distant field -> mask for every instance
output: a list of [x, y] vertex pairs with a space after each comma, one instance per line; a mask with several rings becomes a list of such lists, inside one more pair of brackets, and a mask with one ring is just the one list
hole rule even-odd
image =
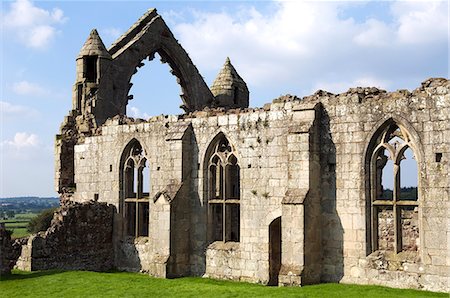
[[35, 217], [38, 213], [34, 213], [28, 212], [30, 213], [24, 213], [18, 214], [14, 217], [19, 220], [21, 219], [30, 220]]
[[5, 225], [6, 229], [14, 231], [12, 232], [14, 233], [10, 236], [14, 239], [24, 237], [29, 235], [29, 233], [27, 229], [28, 224], [31, 219], [38, 215], [38, 213], [18, 213], [20, 214], [16, 214], [14, 218], [10, 219], [2, 220], [0, 220], [0, 223], [5, 223]]
[[0, 292], [2, 297], [215, 297], [336, 297], [341, 298], [354, 297], [358, 298], [367, 297], [380, 297], [384, 298], [395, 297], [448, 297], [448, 294], [411, 290], [404, 290], [375, 286], [366, 286], [339, 284], [324, 284], [300, 287], [270, 287], [240, 282], [222, 281], [203, 278], [190, 278], [167, 279], [152, 278], [145, 274], [120, 272], [112, 273], [99, 273], [84, 271], [45, 271], [29, 273], [14, 271], [14, 275], [1, 277]]

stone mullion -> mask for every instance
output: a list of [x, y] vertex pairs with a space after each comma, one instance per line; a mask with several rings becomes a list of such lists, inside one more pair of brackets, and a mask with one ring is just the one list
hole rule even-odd
[[377, 212], [378, 210], [376, 206], [374, 204], [375, 199], [376, 201], [377, 181], [377, 176], [376, 159], [374, 159], [374, 154], [372, 154], [371, 163], [371, 174], [370, 172], [371, 187], [370, 192], [371, 190], [371, 213], [370, 217], [371, 223], [371, 250], [372, 252], [376, 250], [378, 250], [378, 216]]
[[137, 199], [135, 202], [135, 237], [138, 237], [139, 235], [139, 205]]
[[226, 223], [226, 199], [227, 176], [226, 169], [226, 165], [225, 165], [221, 167], [223, 180], [221, 181], [222, 191], [222, 200], [223, 198], [222, 207], [223, 205], [222, 210], [222, 236], [223, 242], [226, 242], [226, 228], [227, 230]]
[[394, 246], [394, 250], [397, 254], [400, 250], [401, 252], [402, 244], [400, 215], [400, 211], [397, 202], [399, 200], [400, 190], [400, 169], [399, 165], [395, 163], [394, 166], [394, 176], [393, 199], [393, 206], [394, 228], [394, 240], [395, 238]]

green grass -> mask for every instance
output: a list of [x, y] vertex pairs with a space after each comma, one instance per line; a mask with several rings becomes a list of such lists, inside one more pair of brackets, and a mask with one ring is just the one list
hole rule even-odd
[[376, 286], [365, 286], [338, 284], [325, 284], [301, 287], [288, 287], [280, 288], [244, 283], [197, 278], [162, 279], [152, 278], [144, 274], [119, 272], [111, 273], [99, 273], [83, 271], [45, 271], [29, 273], [15, 270], [13, 275], [1, 277], [0, 292], [2, 297], [155, 297], [249, 297], [337, 297], [341, 298], [352, 297], [380, 297], [384, 298], [395, 297], [449, 297], [448, 294], [409, 290], [394, 289]]
[[11, 236], [12, 239], [15, 239], [25, 237], [29, 235], [31, 235], [30, 234], [25, 226], [24, 228], [14, 228], [13, 230], [13, 234]]
[[21, 213], [16, 215], [15, 218], [21, 220], [19, 219], [24, 219], [28, 221], [30, 220], [39, 214], [40, 213], [34, 213], [31, 212], [27, 213]]
[[28, 221], [13, 221], [5, 223], [5, 226], [10, 229], [11, 228], [19, 228], [26, 227], [28, 225]]

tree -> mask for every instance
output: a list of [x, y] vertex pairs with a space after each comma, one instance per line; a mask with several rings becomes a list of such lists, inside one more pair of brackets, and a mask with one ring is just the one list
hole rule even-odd
[[50, 226], [53, 215], [56, 209], [57, 208], [49, 208], [51, 209], [46, 209], [44, 210], [30, 221], [27, 228], [28, 232], [32, 233], [36, 233], [40, 231], [44, 231], [48, 229]]
[[15, 214], [16, 213], [12, 210], [8, 210], [7, 212], [6, 210], [6, 214], [9, 219], [14, 218]]

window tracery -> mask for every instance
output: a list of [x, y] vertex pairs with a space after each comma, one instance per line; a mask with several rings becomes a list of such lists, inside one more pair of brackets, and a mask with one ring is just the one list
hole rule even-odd
[[208, 202], [209, 208], [209, 220], [211, 240], [229, 242], [227, 241], [239, 242], [240, 234], [240, 169], [237, 158], [234, 151], [225, 136], [222, 135], [213, 148], [208, 164], [208, 172], [209, 198]]
[[127, 235], [136, 237], [143, 236], [148, 236], [149, 222], [149, 192], [145, 188], [146, 185], [145, 180], [149, 181], [148, 172], [148, 162], [145, 156], [144, 151], [141, 145], [138, 141], [134, 141], [125, 160], [123, 169], [124, 173], [123, 177], [124, 177], [123, 185], [124, 189], [124, 216], [126, 224], [126, 231]]
[[[380, 135], [371, 156], [371, 179], [372, 183], [371, 194], [371, 239], [372, 251], [379, 250], [393, 251], [397, 253], [403, 251], [418, 251], [419, 242], [417, 175], [417, 165], [410, 137], [406, 129], [394, 123], [386, 128]], [[412, 185], [404, 185], [407, 177]], [[406, 168], [410, 171], [405, 173]]]

